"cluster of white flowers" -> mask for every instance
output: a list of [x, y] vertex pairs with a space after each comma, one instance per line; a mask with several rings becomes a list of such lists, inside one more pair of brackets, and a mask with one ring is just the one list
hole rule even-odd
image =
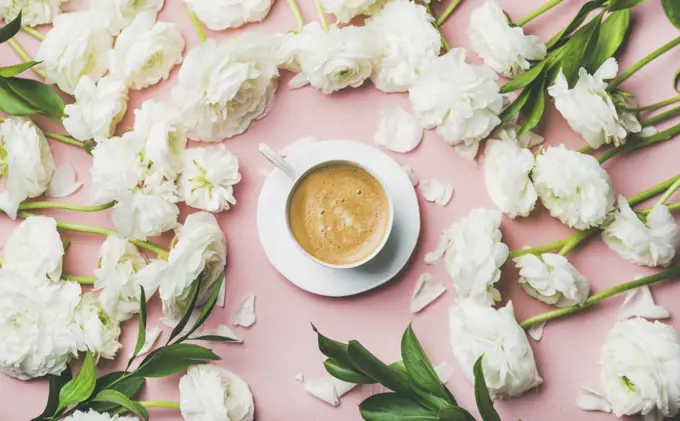
[[61, 11], [61, 6], [67, 0], [0, 0], [0, 18], [7, 22], [14, 20], [22, 12], [22, 24], [31, 27], [44, 24], [52, 23], [55, 18]]
[[107, 413], [99, 413], [91, 409], [88, 412], [76, 411], [72, 414], [64, 419], [64, 421], [139, 421], [138, 417], [128, 416], [111, 415]]
[[273, 3], [273, 0], [247, 0], [243, 1], [219, 0], [183, 0], [187, 5], [196, 15], [209, 29], [217, 31], [239, 27], [247, 23], [261, 21], [267, 16]]
[[565, 257], [558, 254], [545, 253], [540, 256], [529, 254], [513, 259], [520, 272], [520, 284], [529, 295], [545, 303], [562, 307], [577, 305], [583, 305], [590, 293], [590, 285], [588, 281]]

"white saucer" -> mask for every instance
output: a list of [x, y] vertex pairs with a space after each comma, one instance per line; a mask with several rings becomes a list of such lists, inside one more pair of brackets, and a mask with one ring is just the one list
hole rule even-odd
[[372, 260], [366, 264], [352, 269], [334, 269], [321, 266], [302, 254], [288, 230], [285, 218], [285, 209], [288, 193], [294, 181], [280, 170], [275, 168], [266, 179], [259, 198], [257, 218], [259, 237], [265, 252], [272, 265], [286, 278], [298, 287], [314, 294], [332, 297], [342, 297], [362, 293], [377, 287], [393, 279], [407, 264], [416, 246], [420, 230], [420, 215], [417, 196], [408, 176], [401, 166], [389, 156], [375, 148], [355, 141], [335, 140], [315, 142], [295, 151], [285, 160], [300, 172], [326, 160], [346, 160], [355, 162], [370, 169], [383, 181], [394, 203], [394, 223], [392, 232], [383, 250]]

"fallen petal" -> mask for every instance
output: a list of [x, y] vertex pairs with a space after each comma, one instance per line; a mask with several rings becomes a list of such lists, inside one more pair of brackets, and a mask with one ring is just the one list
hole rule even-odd
[[418, 313], [441, 296], [446, 290], [444, 284], [434, 281], [429, 273], [422, 273], [418, 279], [410, 303], [410, 311], [413, 313]]
[[452, 240], [450, 229], [445, 229], [440, 235], [440, 239], [434, 251], [426, 253], [424, 260], [426, 264], [431, 265], [435, 265], [444, 255], [446, 251], [450, 245]]
[[328, 380], [334, 387], [336, 392], [336, 396], [339, 398], [343, 396], [357, 386], [357, 384], [343, 381], [335, 378], [331, 376]]
[[303, 381], [304, 383], [304, 375], [301, 373], [297, 373], [295, 376], [295, 380], [302, 383]]
[[407, 165], [402, 165], [402, 167], [407, 174], [411, 182], [414, 187], [418, 185], [419, 184], [419, 180], [411, 167]]
[[409, 152], [416, 148], [420, 142], [423, 136], [423, 129], [417, 119], [401, 107], [393, 104], [388, 104], [381, 110], [381, 120], [377, 131], [374, 138], [375, 142], [394, 152], [404, 153]]
[[435, 203], [441, 206], [446, 206], [452, 198], [453, 190], [452, 186], [433, 179], [434, 180], [425, 180], [420, 183], [420, 187], [424, 197], [427, 201]]
[[333, 406], [337, 407], [340, 402], [334, 384], [327, 379], [322, 379], [318, 380], [311, 380], [305, 383], [305, 390], [311, 395]]
[[663, 307], [656, 304], [653, 298], [650, 288], [647, 285], [627, 292], [624, 302], [619, 312], [619, 320], [625, 320], [632, 317], [641, 317], [649, 319], [662, 319], [670, 317], [669, 312]]
[[232, 323], [236, 326], [250, 327], [256, 322], [255, 307], [255, 294], [249, 294], [241, 303], [237, 308], [232, 314]]
[[194, 339], [198, 338], [202, 336], [218, 336], [231, 339], [238, 343], [243, 343], [243, 339], [235, 334], [228, 326], [224, 324], [220, 324], [216, 329], [201, 329], [193, 333], [188, 339]]
[[46, 194], [48, 197], [57, 198], [61, 198], [69, 196], [76, 192], [83, 184], [76, 181], [76, 173], [73, 167], [67, 164], [61, 164], [56, 169], [50, 181]]
[[219, 290], [217, 299], [216, 303], [219, 307], [223, 308], [225, 307], [226, 293], [226, 283], [227, 282], [223, 281]]
[[541, 340], [544, 332], [544, 329], [547, 323], [548, 322], [544, 321], [533, 325], [529, 328], [527, 332], [529, 336], [537, 342]]
[[611, 407], [609, 403], [604, 396], [597, 392], [592, 389], [585, 387], [581, 387], [581, 391], [580, 389], [577, 400], [577, 406], [581, 409], [587, 411], [600, 411], [610, 413], [611, 411]]

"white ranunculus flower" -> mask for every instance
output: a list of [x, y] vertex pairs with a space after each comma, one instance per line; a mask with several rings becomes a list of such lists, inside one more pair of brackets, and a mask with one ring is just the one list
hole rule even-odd
[[189, 206], [215, 213], [230, 209], [236, 202], [233, 193], [234, 185], [240, 182], [241, 178], [237, 156], [233, 154], [223, 145], [213, 148], [192, 148], [185, 151], [183, 158], [183, 169], [178, 184], [180, 195]]
[[186, 374], [179, 381], [181, 414], [185, 421], [253, 421], [255, 409], [253, 397], [248, 385], [241, 377], [226, 369], [214, 365], [204, 364], [189, 367]]
[[83, 76], [89, 76], [95, 83], [103, 76], [107, 69], [107, 58], [112, 46], [113, 40], [111, 35], [93, 13], [85, 12], [61, 14], [54, 19], [54, 28], [46, 34], [45, 40], [41, 42], [36, 58], [37, 61], [42, 61], [41, 67], [45, 70], [47, 83], [56, 83], [61, 90], [72, 95], [78, 83]]
[[123, 117], [127, 109], [128, 93], [128, 88], [125, 82], [117, 78], [108, 76], [101, 79], [95, 84], [89, 76], [83, 76], [77, 84], [74, 93], [76, 102], [65, 106], [64, 112], [67, 116], [63, 121], [64, 128], [75, 138], [82, 141], [93, 139], [97, 142], [112, 136], [117, 125]]
[[67, 0], [0, 0], [0, 18], [7, 23], [13, 21], [18, 15], [22, 11], [22, 25], [32, 27], [44, 24], [52, 23], [54, 19], [61, 11], [61, 5]]
[[614, 195], [610, 177], [593, 156], [566, 149], [563, 144], [558, 147], [549, 147], [536, 157], [536, 164], [532, 174], [535, 189], [544, 206], [549, 210], [551, 215], [559, 219], [568, 226], [582, 230], [598, 226], [603, 223], [609, 212], [613, 209]]
[[140, 286], [144, 289], [147, 300], [155, 293], [157, 286], [154, 279], [149, 279], [146, 259], [134, 245], [128, 241], [112, 234], [102, 244], [99, 251], [99, 267], [94, 272], [96, 278], [94, 289], [99, 291], [99, 300], [104, 311], [112, 317], [119, 321], [126, 321], [139, 311], [141, 296]]
[[440, 35], [432, 23], [434, 19], [423, 6], [408, 0], [391, 0], [377, 13], [367, 20], [366, 25], [375, 32], [378, 37], [383, 40], [383, 49], [380, 56], [374, 65], [371, 79], [376, 87], [383, 92], [402, 92], [407, 91], [421, 70], [425, 68], [438, 57], [442, 46]]
[[81, 286], [74, 282], [64, 282], [56, 284], [45, 283], [44, 279], [34, 279], [19, 275], [7, 270], [0, 270], [0, 361], [0, 371], [10, 376], [23, 380], [40, 377], [50, 374], [58, 375], [66, 368], [71, 359], [77, 355], [77, 338], [72, 328], [72, 322], [75, 310], [80, 300]]
[[143, 139], [144, 145], [142, 153], [147, 168], [154, 172], [161, 172], [167, 179], [174, 180], [182, 169], [182, 156], [186, 148], [187, 140], [186, 129], [177, 108], [170, 104], [152, 100], [146, 100], [139, 109], [135, 110], [134, 132]]
[[176, 24], [165, 22], [155, 22], [155, 14], [143, 13], [138, 15], [132, 23], [120, 33], [116, 40], [114, 48], [109, 57], [109, 69], [112, 75], [124, 80], [132, 89], [139, 90], [155, 84], [168, 78], [170, 72], [175, 65], [182, 62], [185, 42], [183, 37]]
[[113, 359], [122, 345], [118, 342], [121, 331], [119, 322], [113, 318], [103, 310], [97, 296], [92, 293], [85, 293], [81, 298], [80, 302], [76, 308], [73, 321], [74, 325], [74, 329], [78, 338], [78, 349], [82, 352], [90, 351], [96, 361], [100, 358], [109, 359]]
[[454, 223], [448, 232], [450, 241], [445, 253], [445, 264], [459, 297], [466, 298], [488, 305], [500, 300], [500, 293], [492, 286], [500, 279], [501, 273], [500, 268], [508, 258], [509, 249], [502, 241], [502, 234], [500, 230], [501, 215], [499, 211], [478, 208], [473, 210], [465, 217]]
[[471, 13], [468, 30], [468, 34], [472, 48], [484, 61], [487, 65], [499, 73], [509, 78], [516, 77], [531, 67], [530, 61], [542, 60], [546, 56], [547, 50], [545, 45], [538, 37], [531, 35], [525, 35], [523, 29], [517, 26], [511, 26], [505, 13], [494, 0], [488, 0]]
[[100, 18], [106, 22], [106, 26], [110, 33], [117, 35], [126, 27], [131, 24], [138, 15], [142, 13], [147, 13], [154, 17], [160, 10], [163, 6], [165, 0], [90, 0], [91, 9], [97, 13]]
[[91, 174], [93, 198], [94, 202], [102, 204], [119, 199], [137, 187], [143, 179], [147, 171], [142, 160], [141, 155], [144, 145], [143, 139], [134, 132], [127, 132], [123, 136], [103, 140], [92, 150], [93, 160], [90, 172]]
[[654, 421], [677, 415], [680, 408], [680, 335], [673, 327], [659, 322], [650, 322], [640, 318], [635, 318], [619, 322], [609, 333], [602, 349], [602, 368], [601, 377], [605, 396], [616, 416], [643, 414], [647, 420]]
[[181, 315], [188, 301], [191, 286], [200, 276], [201, 284], [196, 305], [201, 306], [206, 303], [216, 282], [225, 269], [227, 250], [225, 237], [214, 216], [206, 212], [198, 212], [187, 217], [185, 223], [179, 230], [177, 236], [177, 242], [170, 252], [167, 262], [160, 261], [162, 267], [158, 273], [160, 297], [162, 301], [164, 313], [171, 317]]
[[6, 189], [0, 193], [0, 209], [14, 219], [20, 203], [29, 198], [37, 197], [43, 194], [49, 186], [55, 167], [50, 147], [42, 131], [28, 118], [14, 117], [8, 117], [0, 126], [0, 180], [6, 177]]
[[621, 195], [618, 200], [618, 208], [615, 212], [613, 221], [606, 226], [602, 234], [602, 239], [608, 247], [624, 258], [636, 264], [654, 267], [668, 267], [676, 254], [676, 250], [680, 244], [680, 230], [673, 216], [666, 206], [655, 206], [648, 215], [641, 217], [634, 212], [625, 198]]
[[111, 415], [107, 413], [99, 413], [94, 411], [90, 409], [88, 412], [76, 411], [71, 415], [63, 419], [63, 421], [139, 421], [139, 418], [130, 416]]
[[144, 240], [150, 236], [155, 236], [174, 228], [177, 223], [179, 209], [176, 203], [178, 202], [177, 189], [174, 183], [165, 179], [160, 173], [152, 173], [145, 178], [142, 185], [132, 191], [124, 193], [113, 208], [111, 217], [116, 230], [123, 236], [132, 240]]
[[320, 0], [320, 3], [324, 11], [334, 15], [339, 23], [347, 23], [354, 17], [360, 15], [371, 15], [379, 11], [388, 0]]
[[264, 117], [271, 107], [278, 82], [278, 72], [276, 59], [272, 52], [270, 38], [258, 33], [245, 33], [220, 45], [213, 40], [209, 40], [189, 52], [179, 72], [179, 84], [173, 91], [174, 103], [180, 108], [190, 139], [208, 141], [218, 141], [235, 136], [244, 132], [254, 120]]
[[584, 67], [579, 70], [579, 79], [575, 86], [570, 89], [565, 76], [561, 71], [552, 86], [548, 88], [548, 93], [553, 97], [556, 107], [567, 121], [572, 129], [582, 136], [591, 147], [598, 148], [605, 144], [613, 143], [617, 146], [624, 143], [629, 132], [638, 133], [643, 129], [640, 124], [634, 116], [628, 113], [622, 118], [619, 114], [612, 98], [607, 91], [607, 80], [616, 77], [618, 70], [618, 65], [615, 58], [610, 58], [592, 75], [588, 74]]
[[535, 206], [537, 199], [537, 195], [529, 176], [534, 165], [534, 156], [530, 150], [520, 147], [516, 139], [507, 130], [501, 130], [498, 134], [498, 138], [489, 139], [486, 146], [483, 165], [485, 185], [488, 193], [495, 205], [503, 212], [512, 218], [519, 216], [528, 216]]
[[373, 63], [381, 55], [382, 43], [370, 28], [350, 26], [341, 28], [336, 25], [331, 25], [328, 32], [324, 31], [319, 22], [315, 21], [304, 26], [301, 32], [295, 35], [292, 41], [292, 50], [301, 71], [288, 83], [290, 88], [298, 88], [309, 84], [327, 94], [349, 87], [359, 87], [371, 76]]
[[462, 156], [472, 159], [476, 156], [480, 141], [490, 135], [493, 129], [501, 123], [498, 115], [502, 112], [503, 100], [496, 82], [498, 75], [490, 68], [483, 65], [472, 65], [465, 62], [465, 49], [456, 48], [435, 60], [416, 78], [409, 91], [411, 105], [424, 128], [436, 128], [437, 133], [449, 144], [453, 145]]
[[545, 253], [540, 256], [529, 254], [515, 258], [514, 261], [519, 271], [520, 276], [519, 283], [529, 295], [545, 303], [562, 307], [567, 307], [575, 305], [583, 305], [590, 294], [590, 285], [588, 281], [565, 257], [558, 254]]
[[62, 267], [64, 255], [64, 247], [56, 226], [56, 221], [52, 218], [44, 216], [32, 216], [20, 223], [12, 232], [2, 250], [0, 261], [3, 270], [7, 270], [20, 274], [25, 277], [48, 280], [54, 282], [59, 282], [62, 274]]
[[240, 27], [246, 23], [262, 21], [268, 14], [273, 3], [273, 0], [242, 0], [238, 1], [228, 0], [183, 0], [204, 24], [211, 30], [219, 31], [227, 29]]
[[511, 300], [505, 307], [498, 309], [469, 300], [460, 300], [449, 312], [451, 343], [454, 355], [467, 379], [474, 382], [473, 368], [476, 361], [483, 355], [483, 367], [484, 375], [489, 392], [493, 398], [511, 398], [520, 396], [529, 390], [540, 385], [542, 381], [537, 369], [533, 353], [526, 335], [515, 319], [513, 306]]

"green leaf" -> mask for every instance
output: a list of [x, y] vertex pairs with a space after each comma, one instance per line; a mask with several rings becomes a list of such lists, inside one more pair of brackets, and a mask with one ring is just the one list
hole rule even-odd
[[40, 63], [36, 61], [27, 62], [15, 65], [3, 67], [0, 67], [0, 77], [4, 77], [7, 78], [15, 76], [27, 70]]
[[526, 72], [511, 80], [501, 87], [500, 90], [501, 93], [506, 93], [513, 92], [517, 90], [521, 89], [527, 86], [537, 78], [541, 73], [546, 65], [547, 61], [543, 60], [535, 65]]
[[62, 387], [72, 379], [72, 374], [69, 366], [59, 375], [49, 375], [49, 389], [47, 402], [43, 413], [31, 421], [46, 421], [56, 414], [59, 403], [59, 394]]
[[413, 330], [410, 324], [401, 338], [401, 355], [409, 376], [418, 387], [447, 401], [454, 406], [456, 401], [448, 390], [442, 383], [439, 378]]
[[64, 116], [64, 103], [60, 96], [51, 88], [45, 84], [35, 80], [12, 77], [6, 79], [10, 89], [32, 106], [40, 110], [41, 113], [49, 116], [60, 117]]
[[475, 364], [473, 370], [475, 380], [474, 384], [475, 398], [479, 411], [483, 421], [500, 421], [500, 417], [494, 408], [485, 380], [482, 362], [485, 355], [481, 355]]
[[181, 333], [187, 324], [190, 318], [197, 301], [199, 291], [201, 282], [201, 275], [199, 275], [197, 279], [193, 281], [189, 294], [189, 302], [187, 306], [184, 311], [183, 315], [180, 320], [171, 333], [166, 344], [168, 344], [177, 336]]
[[661, 2], [663, 6], [665, 12], [667, 16], [670, 21], [676, 28], [680, 29], [680, 3], [676, 0], [662, 0]]
[[351, 368], [332, 359], [328, 359], [324, 361], [324, 366], [329, 374], [336, 378], [347, 382], [359, 384], [375, 384], [375, 381], [374, 381], [363, 374], [358, 372]]
[[12, 91], [2, 78], [0, 81], [0, 110], [11, 116], [27, 116], [40, 113], [40, 110], [33, 107]]
[[220, 360], [220, 357], [215, 354], [209, 349], [197, 345], [185, 344], [171, 344], [157, 349], [152, 353], [147, 356], [134, 373], [135, 376], [142, 377], [150, 377], [155, 378], [168, 376], [184, 370], [191, 365], [205, 363], [209, 361], [213, 361]]
[[583, 5], [569, 24], [546, 44], [549, 49], [557, 45], [569, 36], [580, 27], [590, 13], [595, 10], [601, 7], [601, 1], [589, 1]]
[[[114, 390], [119, 392], [129, 398], [133, 398], [145, 384], [145, 378], [132, 376], [121, 379], [123, 376], [127, 376], [130, 374], [122, 370], [117, 372], [113, 372], [99, 378], [96, 385], [93, 395], [96, 395], [103, 390]], [[106, 412], [111, 412], [120, 409], [119, 405], [110, 403], [96, 402], [90, 402], [86, 407], [101, 413]]]
[[210, 315], [216, 304], [222, 284], [225, 280], [225, 274], [223, 271], [213, 287], [213, 290], [209, 299], [203, 308], [198, 318], [195, 323], [189, 331], [181, 338], [175, 342], [179, 343], [183, 342], [188, 339], [190, 335], [200, 328]]
[[201, 335], [203, 336], [193, 337], [190, 339], [195, 340], [199, 340], [215, 342], [239, 343], [242, 343], [242, 340], [240, 340], [224, 336], [216, 335]]
[[57, 408], [57, 412], [60, 410], [87, 400], [92, 394], [95, 388], [96, 382], [96, 374], [94, 360], [89, 350], [85, 356], [82, 367], [76, 376], [62, 387], [59, 394], [59, 404]]
[[523, 108], [527, 101], [532, 91], [532, 88], [526, 88], [514, 101], [503, 110], [499, 117], [503, 121], [507, 121], [511, 119]]
[[680, 81], [680, 69], [679, 69], [674, 73], [673, 85], [676, 92], [680, 92], [679, 86], [678, 84]]
[[594, 73], [607, 59], [614, 56], [626, 38], [631, 20], [631, 12], [629, 8], [611, 13], [602, 25], [599, 34], [597, 43], [592, 55], [591, 59], [587, 68], [590, 73]]
[[601, 13], [587, 24], [577, 31], [569, 40], [566, 44], [561, 60], [561, 67], [570, 88], [574, 86], [578, 79], [579, 69], [586, 66], [589, 63], [598, 41], [601, 22], [603, 14]]
[[110, 403], [115, 404], [141, 417], [144, 421], [149, 421], [149, 415], [146, 409], [139, 403], [130, 399], [120, 392], [113, 390], [103, 390], [94, 397], [93, 401], [97, 402]]
[[5, 42], [14, 37], [21, 27], [22, 17], [21, 11], [18, 16], [11, 22], [6, 25], [2, 28], [0, 28], [0, 44]]
[[438, 415], [440, 421], [476, 421], [474, 418], [469, 412], [462, 408], [457, 406], [452, 406], [454, 407], [443, 408], [439, 411]]
[[412, 383], [407, 375], [400, 371], [388, 366], [377, 358], [358, 342], [353, 340], [348, 343], [348, 355], [351, 361], [352, 365], [369, 377], [393, 391], [408, 394], [413, 394], [414, 392]]
[[439, 419], [437, 412], [422, 406], [413, 400], [395, 393], [385, 393], [371, 396], [362, 402], [359, 406], [359, 410], [363, 419], [367, 421], [438, 421]]
[[348, 355], [348, 345], [331, 339], [321, 334], [312, 323], [312, 327], [318, 338], [318, 347], [321, 353], [327, 357], [338, 362], [346, 367], [352, 368], [358, 372]]
[[645, 0], [608, 0], [606, 3], [606, 9], [611, 12], [626, 10], [628, 10], [633, 7], [637, 6], [645, 2]]
[[539, 83], [533, 87], [529, 98], [522, 111], [526, 118], [525, 122], [518, 132], [518, 136], [529, 132], [539, 124], [545, 111], [545, 95], [544, 91], [545, 87], [545, 77]]
[[139, 316], [138, 335], [135, 347], [133, 353], [128, 362], [127, 368], [129, 368], [132, 362], [136, 357], [142, 349], [146, 339], [146, 326], [147, 318], [145, 289], [140, 285], [140, 309]]

